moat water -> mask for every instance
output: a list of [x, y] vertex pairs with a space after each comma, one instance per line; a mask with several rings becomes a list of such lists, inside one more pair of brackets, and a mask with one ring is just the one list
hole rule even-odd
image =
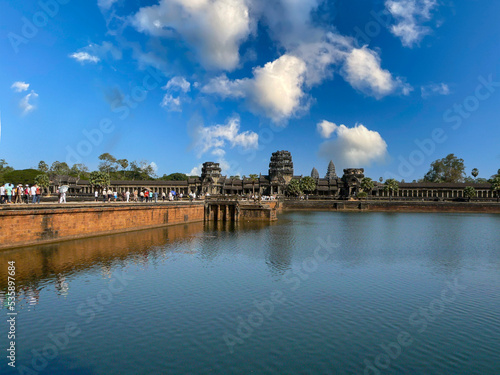
[[[2, 302], [0, 374], [250, 374], [500, 374], [500, 215], [391, 213], [288, 212], [279, 216], [278, 222], [270, 224], [185, 225], [0, 252]], [[7, 262], [15, 260], [18, 297], [16, 308], [16, 370], [8, 366], [7, 351]]]

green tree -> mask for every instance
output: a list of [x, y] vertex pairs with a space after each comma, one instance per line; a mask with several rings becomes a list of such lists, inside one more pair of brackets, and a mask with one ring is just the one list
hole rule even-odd
[[367, 193], [367, 194], [372, 191], [375, 185], [374, 181], [371, 178], [367, 177], [366, 177], [361, 180], [360, 188], [361, 186], [362, 191]]
[[389, 192], [390, 198], [392, 201], [393, 194], [399, 190], [399, 186], [398, 182], [394, 179], [389, 179], [385, 181], [384, 191], [385, 191]]
[[89, 180], [90, 185], [97, 188], [101, 189], [109, 186], [110, 184], [110, 178], [108, 173], [103, 171], [94, 171], [90, 173]]
[[60, 185], [64, 177], [69, 175], [70, 173], [70, 169], [66, 162], [62, 162], [57, 161], [53, 162], [49, 170], [49, 178], [53, 181]]
[[436, 160], [432, 163], [429, 171], [424, 177], [424, 181], [428, 182], [443, 183], [443, 182], [450, 183], [459, 183], [464, 182], [465, 174], [465, 169], [464, 160], [458, 158], [453, 154], [448, 154], [445, 158]]
[[[496, 195], [498, 203], [500, 196], [500, 173], [499, 174], [499, 175], [489, 180], [489, 181], [491, 185], [491, 189], [494, 195]], [[500, 169], [499, 171], [500, 172]]]
[[89, 169], [88, 168], [85, 164], [81, 163], [76, 163], [78, 164], [74, 164], [70, 170], [70, 174], [75, 177], [77, 178], [76, 183], [77, 186], [80, 180], [80, 179], [84, 178], [88, 176]]
[[49, 171], [49, 167], [48, 164], [43, 161], [39, 161], [37, 169], [39, 169], [37, 170], [43, 173], [47, 173]]
[[168, 175], [164, 174], [161, 178], [160, 176], [159, 180], [172, 181], [187, 181], [189, 177], [186, 174], [182, 173], [173, 173]]
[[111, 172], [115, 172], [117, 168], [116, 163], [117, 163], [117, 159], [115, 157], [108, 153], [103, 153], [97, 158], [102, 161], [98, 164], [99, 171], [105, 172], [109, 175]]
[[313, 193], [316, 189], [316, 182], [313, 178], [309, 176], [305, 176], [300, 179], [300, 184], [299, 182], [300, 190], [301, 190], [305, 193]]
[[40, 174], [37, 176], [36, 177], [34, 182], [41, 188], [41, 192], [43, 192], [43, 190], [48, 188], [50, 185], [50, 180], [48, 175], [46, 174]]
[[300, 184], [299, 180], [293, 178], [287, 186], [286, 190], [289, 195], [293, 196], [297, 196], [301, 194], [302, 192], [301, 187], [300, 189]]
[[155, 172], [153, 166], [146, 160], [142, 160], [138, 162], [133, 160], [130, 164], [130, 168], [133, 175], [134, 179], [136, 178], [140, 180], [149, 180], [155, 177]]
[[31, 185], [34, 184], [35, 178], [41, 173], [35, 169], [25, 169], [23, 170], [14, 170], [3, 174], [3, 180], [0, 175], [0, 184], [4, 185], [3, 184], [7, 182], [23, 184], [27, 184]]
[[464, 189], [464, 194], [463, 192], [465, 199], [466, 197], [469, 202], [471, 198], [475, 198], [477, 195], [476, 189], [474, 187], [470, 186], [466, 186]]
[[475, 178], [477, 178], [477, 177], [479, 173], [478, 169], [477, 168], [473, 168], [475, 169], [472, 169], [471, 175]]
[[256, 174], [250, 174], [249, 177], [250, 182], [251, 180], [252, 186], [252, 195], [255, 196], [255, 184], [258, 180], [259, 176]]

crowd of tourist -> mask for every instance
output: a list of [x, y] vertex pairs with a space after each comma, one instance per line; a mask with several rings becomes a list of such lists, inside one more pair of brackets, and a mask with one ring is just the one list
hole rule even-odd
[[[169, 191], [168, 194], [164, 192], [160, 193], [151, 191], [148, 189], [130, 191], [128, 190], [119, 194], [116, 190], [106, 189], [105, 187], [101, 192], [95, 191], [94, 196], [96, 202], [102, 200], [104, 203], [121, 201], [126, 202], [147, 202], [158, 202], [161, 198], [161, 202], [178, 200], [182, 200], [184, 196], [183, 193], [177, 193], [174, 191]], [[196, 198], [196, 194], [191, 192], [188, 196], [190, 201]]]
[[40, 187], [36, 184], [32, 186], [20, 184], [16, 186], [12, 184], [8, 183], [0, 187], [0, 204], [18, 204], [25, 203], [23, 204], [34, 203], [40, 203], [41, 197], [42, 192]]

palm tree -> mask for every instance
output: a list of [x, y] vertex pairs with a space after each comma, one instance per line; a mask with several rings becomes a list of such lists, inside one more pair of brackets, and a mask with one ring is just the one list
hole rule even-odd
[[398, 182], [394, 179], [389, 179], [385, 181], [385, 183], [384, 190], [389, 192], [390, 196], [390, 200], [392, 200], [393, 193], [398, 191], [399, 190], [399, 186]]
[[256, 174], [251, 174], [250, 173], [249, 178], [252, 183], [252, 194], [254, 197], [255, 200], [255, 192], [254, 188], [255, 186], [255, 182], [258, 181], [258, 175]]
[[471, 175], [475, 178], [477, 178], [477, 177], [479, 173], [478, 169], [477, 168], [473, 168], [475, 169], [472, 169]]
[[367, 194], [372, 191], [375, 185], [372, 179], [368, 177], [362, 178], [360, 186], [363, 192], [367, 193]]

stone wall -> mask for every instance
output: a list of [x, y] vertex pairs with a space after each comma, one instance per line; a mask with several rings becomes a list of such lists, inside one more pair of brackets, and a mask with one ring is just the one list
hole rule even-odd
[[141, 205], [101, 205], [91, 204], [83, 206], [79, 205], [49, 208], [41, 206], [6, 209], [0, 210], [0, 249], [5, 248], [24, 246], [99, 235], [124, 232], [134, 230], [158, 227], [175, 224], [200, 221], [204, 221], [204, 208], [203, 203], [171, 203], [167, 204]]
[[500, 213], [500, 203], [492, 202], [444, 202], [392, 201], [323, 201], [301, 200], [285, 200], [282, 207], [286, 210], [331, 210], [338, 211], [351, 210], [374, 211], [415, 212], [450, 212], [493, 213]]

